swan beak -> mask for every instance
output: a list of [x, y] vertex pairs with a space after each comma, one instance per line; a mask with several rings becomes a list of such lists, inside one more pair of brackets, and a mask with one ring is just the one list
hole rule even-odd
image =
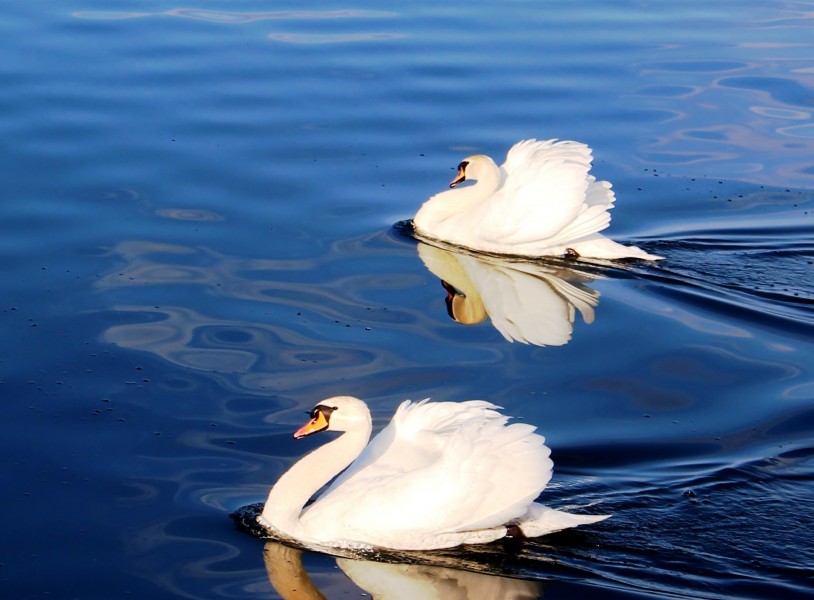
[[318, 411], [316, 416], [310, 420], [293, 434], [295, 439], [300, 439], [308, 435], [322, 431], [328, 428], [329, 423], [322, 411]]
[[457, 185], [465, 180], [466, 178], [464, 165], [460, 165], [458, 168], [458, 172], [456, 177], [450, 182], [449, 187], [453, 188]]

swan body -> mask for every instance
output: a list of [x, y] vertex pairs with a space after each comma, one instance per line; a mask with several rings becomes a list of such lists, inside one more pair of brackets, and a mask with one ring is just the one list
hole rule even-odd
[[[661, 259], [634, 246], [622, 245], [600, 234], [610, 224], [610, 213], [616, 198], [609, 182], [596, 180], [590, 173], [592, 154], [588, 146], [579, 142], [531, 139], [519, 142], [510, 149], [503, 165], [499, 166], [487, 155], [471, 155], [458, 165], [458, 174], [449, 185], [451, 189], [432, 196], [423, 204], [412, 220], [418, 235], [478, 251], [531, 257], [568, 255], [604, 259], [635, 258], [653, 260]], [[455, 187], [464, 180], [477, 180], [474, 185], [459, 188]]]
[[[310, 413], [311, 418], [294, 436], [298, 438], [324, 430], [342, 431], [343, 435], [309, 453], [292, 466], [272, 488], [257, 522], [271, 531], [310, 544], [348, 548], [378, 548], [421, 550], [491, 542], [507, 535], [510, 526], [517, 526], [528, 538], [605, 519], [608, 515], [577, 515], [555, 510], [534, 502], [552, 476], [553, 465], [543, 439], [530, 424], [511, 423], [490, 403], [484, 401], [450, 402], [402, 402], [390, 423], [368, 444], [373, 425], [366, 403], [353, 397], [339, 396], [319, 402]], [[343, 473], [310, 505], [305, 507], [310, 497], [344, 469]]]

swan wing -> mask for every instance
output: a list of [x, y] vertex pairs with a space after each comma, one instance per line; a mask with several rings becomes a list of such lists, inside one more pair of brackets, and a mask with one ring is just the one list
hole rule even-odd
[[430, 402], [426, 399], [418, 402], [406, 400], [400, 404], [392, 420], [378, 435], [374, 437], [357, 459], [339, 476], [320, 498], [321, 502], [339, 488], [344, 488], [343, 495], [349, 489], [361, 485], [363, 481], [380, 477], [383, 473], [408, 472], [423, 468], [439, 459], [447, 436], [464, 422], [486, 415], [498, 415], [496, 406], [488, 402], [476, 400], [458, 403], [448, 402]]
[[591, 148], [579, 142], [550, 140], [545, 141], [525, 140], [510, 148], [502, 167], [503, 183], [489, 199], [476, 209], [473, 214], [477, 235], [488, 242], [508, 244], [522, 244], [545, 240], [566, 240], [604, 229], [610, 220], [607, 210], [614, 200], [607, 182], [596, 182], [589, 174], [592, 157]]
[[465, 531], [499, 527], [514, 518], [518, 511], [525, 512], [530, 503], [539, 496], [552, 476], [553, 466], [544, 438], [535, 432], [535, 426], [519, 423], [506, 424], [506, 417], [494, 420], [469, 423], [452, 439], [444, 456], [433, 468], [436, 494], [425, 499], [426, 509], [435, 512], [437, 525], [440, 530]]
[[302, 519], [325, 518], [336, 524], [335, 536], [352, 538], [355, 532], [379, 535], [377, 543], [396, 547], [405, 536], [430, 538], [437, 535], [498, 527], [523, 514], [549, 481], [553, 467], [543, 436], [534, 433], [534, 426], [518, 423], [507, 424], [508, 418], [498, 413], [490, 403], [479, 401], [459, 403], [424, 403], [402, 403], [392, 422], [371, 444], [372, 448], [359, 457], [363, 462], [327, 492], [303, 515]]

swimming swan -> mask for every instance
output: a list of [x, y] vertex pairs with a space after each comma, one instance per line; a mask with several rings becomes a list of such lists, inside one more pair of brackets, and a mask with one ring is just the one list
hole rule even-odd
[[[500, 414], [494, 405], [484, 401], [448, 402], [402, 402], [390, 423], [368, 444], [372, 428], [371, 414], [363, 400], [341, 395], [321, 401], [310, 411], [310, 420], [293, 435], [297, 439], [323, 430], [346, 433], [311, 452], [292, 466], [271, 489], [258, 522], [263, 527], [306, 544], [350, 548], [377, 548], [423, 550], [491, 542], [514, 533], [534, 537], [571, 527], [601, 521], [610, 515], [577, 515], [555, 510], [534, 502], [552, 476], [553, 465], [543, 437], [534, 433], [535, 427], [519, 423], [507, 424], [508, 418]], [[304, 507], [312, 495], [345, 468], [344, 473], [311, 505]]]
[[452, 189], [465, 180], [476, 180], [475, 185], [444, 191], [429, 198], [414, 216], [413, 223], [418, 235], [478, 251], [523, 256], [578, 256], [603, 259], [636, 258], [654, 260], [661, 259], [634, 246], [624, 246], [598, 233], [608, 226], [615, 196], [608, 181], [598, 181], [589, 173], [592, 157], [591, 148], [580, 142], [530, 139], [516, 143], [509, 151], [505, 162], [499, 168], [490, 157], [483, 155], [468, 156], [459, 164], [457, 175], [449, 185]]

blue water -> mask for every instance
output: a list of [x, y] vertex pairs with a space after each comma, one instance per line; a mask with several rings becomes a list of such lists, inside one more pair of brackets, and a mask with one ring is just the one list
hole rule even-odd
[[[271, 546], [234, 528], [229, 513], [263, 499], [271, 483], [318, 440], [295, 442], [290, 435], [316, 400], [344, 392], [366, 399], [379, 428], [403, 398], [488, 399], [540, 429], [553, 451], [555, 475], [542, 500], [555, 507], [614, 514], [609, 521], [512, 547], [457, 557], [452, 573], [435, 564], [399, 566], [406, 581], [454, 580], [474, 598], [496, 585], [493, 597], [734, 598], [807, 597], [814, 593], [814, 285], [814, 146], [811, 2], [481, 2], [384, 6], [379, 3], [272, 4], [247, 1], [178, 6], [164, 2], [57, 2], [7, 2], [2, 23], [0, 253], [3, 287], [0, 303], [0, 447], [5, 458], [0, 474], [0, 593], [5, 598], [279, 598], [306, 573], [327, 598], [374, 592], [363, 584], [390, 566]], [[527, 137], [577, 139], [594, 148], [594, 174], [613, 183], [618, 198], [608, 235], [667, 257], [657, 264], [479, 264], [517, 283], [552, 324], [523, 343], [496, 315], [466, 327], [448, 318], [440, 276], [425, 266], [426, 250], [393, 224], [411, 217], [424, 199], [446, 186], [459, 159], [476, 151], [501, 157], [512, 143]], [[582, 300], [551, 291], [563, 283]]]

